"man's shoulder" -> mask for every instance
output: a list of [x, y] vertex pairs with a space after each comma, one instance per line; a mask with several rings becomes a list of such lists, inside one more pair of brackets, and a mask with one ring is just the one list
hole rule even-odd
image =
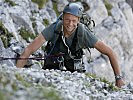
[[78, 25], [78, 36], [81, 37], [82, 37], [83, 34], [84, 36], [85, 28], [84, 24], [80, 23]]
[[56, 31], [60, 31], [61, 29], [61, 27], [63, 23], [60, 19], [60, 21], [54, 23], [54, 30]]
[[80, 33], [89, 32], [90, 32], [90, 31], [87, 26], [82, 23], [79, 23], [78, 26], [78, 30]]
[[78, 26], [79, 29], [84, 29], [85, 27], [83, 23], [79, 23]]

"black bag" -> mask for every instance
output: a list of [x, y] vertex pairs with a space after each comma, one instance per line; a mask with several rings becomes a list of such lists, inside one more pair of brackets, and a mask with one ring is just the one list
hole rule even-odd
[[70, 60], [64, 60], [64, 65], [67, 70], [71, 72], [74, 72], [75, 71], [74, 66], [74, 60], [72, 59], [68, 59]]
[[50, 57], [52, 58], [47, 58], [44, 60], [44, 64], [43, 69], [59, 69], [59, 63], [57, 59], [58, 58], [56, 58]]
[[66, 60], [65, 59], [64, 64], [67, 70], [73, 72], [75, 71], [80, 72], [85, 72], [85, 67], [82, 61], [82, 59], [68, 59], [70, 60]]
[[65, 53], [58, 53], [60, 54], [52, 55], [47, 56], [45, 60], [44, 59], [44, 64], [43, 69], [61, 69], [62, 66], [60, 65], [64, 63], [64, 56], [63, 58], [64, 54]]

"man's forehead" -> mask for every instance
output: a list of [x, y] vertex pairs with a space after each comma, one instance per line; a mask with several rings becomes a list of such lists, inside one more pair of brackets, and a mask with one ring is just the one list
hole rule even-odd
[[73, 15], [69, 13], [65, 13], [63, 14], [65, 17], [70, 16], [68, 17], [78, 18], [78, 17]]

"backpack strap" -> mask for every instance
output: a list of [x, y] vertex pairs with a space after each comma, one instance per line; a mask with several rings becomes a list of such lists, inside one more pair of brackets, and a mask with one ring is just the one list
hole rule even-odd
[[[61, 33], [61, 30], [62, 26], [60, 27], [59, 28], [57, 24], [61, 24], [60, 23], [58, 19], [54, 24], [55, 24], [54, 29], [54, 37], [53, 41], [48, 41], [47, 46], [48, 44], [51, 48], [52, 47], [48, 53], [47, 56], [51, 55], [51, 54], [53, 51], [55, 47], [57, 41]], [[47, 51], [48, 51], [48, 50], [47, 49]]]
[[73, 58], [78, 59], [82, 58], [83, 52], [82, 48], [81, 48], [77, 50], [76, 47], [76, 46], [78, 42], [77, 33], [78, 35], [78, 27], [77, 27], [74, 37], [72, 41], [72, 43], [70, 47], [70, 50], [72, 54], [72, 55], [76, 56]]
[[73, 38], [72, 43], [70, 47], [70, 49], [73, 55], [74, 54], [75, 56], [76, 46], [78, 40], [77, 37], [77, 33], [78, 27], [77, 28]]
[[85, 32], [84, 34], [84, 28], [85, 28], [89, 29], [86, 27], [87, 26], [81, 23], [79, 23], [78, 27], [79, 25], [78, 35], [77, 33], [78, 42], [77, 42], [80, 48], [83, 48], [88, 50], [90, 55], [89, 60], [90, 63], [91, 61], [91, 52], [89, 47], [86, 47], [83, 45], [85, 41], [84, 42], [84, 38], [85, 34], [84, 36]]

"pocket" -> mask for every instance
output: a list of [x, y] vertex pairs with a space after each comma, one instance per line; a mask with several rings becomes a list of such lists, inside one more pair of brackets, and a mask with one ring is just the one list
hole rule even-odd
[[59, 64], [58, 59], [57, 61], [57, 57], [49, 57], [51, 58], [46, 58], [44, 61], [44, 65], [52, 65]]
[[44, 60], [44, 65], [43, 69], [60, 69], [62, 61], [63, 63], [64, 61], [64, 60], [63, 56], [58, 56], [60, 57], [49, 57]]
[[82, 62], [82, 59], [76, 59], [72, 60], [74, 59], [68, 59], [70, 60], [65, 60], [64, 64], [67, 70], [71, 71], [72, 72], [76, 71], [81, 72], [85, 72], [85, 70], [84, 66]]
[[65, 66], [68, 71], [74, 72], [75, 71], [74, 68], [74, 60], [72, 59], [68, 59], [70, 60], [65, 60], [64, 63]]

